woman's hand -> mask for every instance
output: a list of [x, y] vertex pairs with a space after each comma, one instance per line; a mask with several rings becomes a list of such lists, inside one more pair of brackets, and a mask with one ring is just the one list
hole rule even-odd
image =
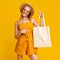
[[44, 13], [43, 12], [39, 12], [39, 18], [41, 22], [41, 26], [45, 26], [45, 24]]
[[15, 35], [16, 40], [17, 39], [22, 35], [20, 34], [26, 34], [27, 30], [24, 29], [20, 31]]
[[22, 31], [21, 29], [21, 34], [26, 34], [27, 30], [23, 29]]
[[39, 12], [39, 18], [44, 18], [44, 13], [43, 12]]

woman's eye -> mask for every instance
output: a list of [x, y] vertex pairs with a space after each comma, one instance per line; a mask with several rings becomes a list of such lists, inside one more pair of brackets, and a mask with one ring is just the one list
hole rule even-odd
[[24, 11], [26, 10], [24, 9], [23, 9]]
[[29, 11], [26, 12], [29, 13]]
[[25, 11], [28, 13], [31, 12], [25, 9], [22, 10]]

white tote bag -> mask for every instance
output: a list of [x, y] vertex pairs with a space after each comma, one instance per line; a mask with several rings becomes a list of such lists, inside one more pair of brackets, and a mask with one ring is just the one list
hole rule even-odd
[[[37, 48], [42, 47], [52, 47], [51, 42], [50, 31], [50, 27], [49, 26], [43, 26], [41, 27], [34, 27], [33, 30], [34, 42], [34, 47], [39, 47]], [[45, 23], [43, 24], [45, 25]]]

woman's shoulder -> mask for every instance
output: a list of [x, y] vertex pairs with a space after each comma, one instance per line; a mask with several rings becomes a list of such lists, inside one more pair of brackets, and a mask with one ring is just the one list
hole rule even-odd
[[20, 24], [20, 20], [18, 20], [15, 22], [15, 26], [16, 25]]

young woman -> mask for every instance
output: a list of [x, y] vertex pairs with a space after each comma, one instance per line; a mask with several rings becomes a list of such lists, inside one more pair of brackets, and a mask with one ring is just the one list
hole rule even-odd
[[[18, 39], [17, 42], [16, 46], [15, 51], [17, 54], [18, 60], [22, 60], [24, 54], [27, 54], [30, 58], [32, 60], [38, 60], [37, 57], [37, 53], [36, 55], [37, 51], [36, 53], [37, 49], [38, 48], [34, 48], [33, 38], [33, 34], [31, 33], [33, 33], [33, 29], [34, 25], [37, 26], [39, 26], [36, 22], [34, 18], [32, 18], [32, 16], [34, 12], [34, 11], [31, 5], [27, 4], [22, 4], [20, 8], [21, 15], [20, 20], [18, 20], [15, 24], [15, 38]], [[42, 22], [43, 16], [42, 12], [40, 15], [41, 19]]]

